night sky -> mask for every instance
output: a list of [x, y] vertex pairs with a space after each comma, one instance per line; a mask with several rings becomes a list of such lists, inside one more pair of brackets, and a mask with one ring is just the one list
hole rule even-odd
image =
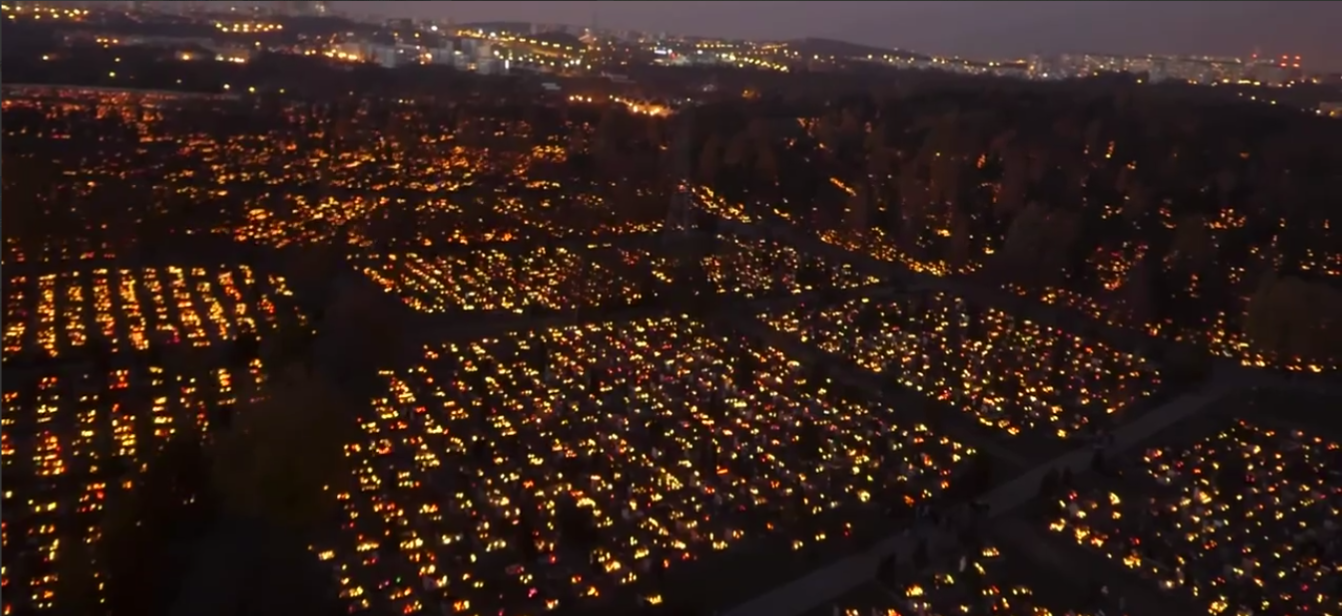
[[816, 36], [936, 53], [1003, 58], [1038, 52], [1082, 51], [1124, 53], [1163, 53], [1247, 56], [1256, 47], [1269, 54], [1302, 54], [1306, 69], [1342, 70], [1341, 1], [1163, 2], [1046, 1], [1036, 2], [951, 1], [939, 2], [770, 2], [766, 1], [664, 2], [493, 1], [471, 2], [370, 0], [334, 2], [336, 9], [350, 13], [413, 17], [454, 17], [458, 23], [486, 20], [508, 20], [553, 23], [590, 24], [594, 13], [600, 26], [658, 32], [762, 39]]

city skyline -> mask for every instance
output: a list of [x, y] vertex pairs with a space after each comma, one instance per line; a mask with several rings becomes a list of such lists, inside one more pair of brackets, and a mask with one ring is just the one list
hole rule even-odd
[[776, 2], [769, 7], [767, 20], [759, 17], [760, 4], [751, 2], [448, 2], [362, 1], [333, 1], [336, 11], [392, 17], [453, 18], [460, 22], [497, 20], [584, 24], [596, 19], [601, 27], [732, 38], [783, 39], [811, 36], [939, 54], [998, 58], [1040, 53], [1080, 53], [1224, 55], [1247, 56], [1257, 48], [1268, 54], [1303, 55], [1309, 70], [1342, 70], [1342, 42], [1331, 35], [1330, 25], [1342, 20], [1342, 5], [1331, 3], [1280, 2], [1243, 2], [1216, 5], [1214, 13], [1202, 2], [1169, 2], [1145, 4], [1126, 2]]

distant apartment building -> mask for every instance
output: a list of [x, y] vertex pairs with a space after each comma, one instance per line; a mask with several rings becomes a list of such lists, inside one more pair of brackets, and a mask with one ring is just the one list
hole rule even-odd
[[1270, 61], [1252, 64], [1248, 71], [1248, 78], [1255, 82], [1271, 86], [1281, 86], [1289, 81], [1289, 76], [1287, 70]]
[[428, 63], [436, 65], [454, 65], [458, 52], [449, 43], [439, 47], [427, 48], [423, 51], [423, 55], [426, 59]]
[[1304, 78], [1301, 56], [1297, 55], [1285, 54], [1277, 57], [1254, 55], [1246, 64], [1245, 78], [1271, 86], [1281, 86], [1291, 82], [1300, 81]]
[[462, 53], [474, 59], [487, 58], [493, 57], [493, 46], [489, 41], [481, 39], [469, 38], [464, 38], [460, 40], [460, 48]]
[[501, 75], [507, 73], [509, 68], [508, 63], [503, 60], [496, 58], [483, 58], [476, 61], [476, 72], [483, 75]]
[[406, 55], [403, 49], [396, 45], [376, 44], [372, 44], [367, 47], [367, 53], [366, 60], [385, 68], [394, 68], [411, 62], [413, 58]]

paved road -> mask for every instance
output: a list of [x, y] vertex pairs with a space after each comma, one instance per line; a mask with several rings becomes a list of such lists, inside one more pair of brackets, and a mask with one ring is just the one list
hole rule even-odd
[[[868, 550], [825, 567], [728, 611], [726, 616], [798, 616], [851, 590], [874, 576], [878, 562], [892, 553], [902, 559], [909, 559], [921, 533], [914, 532], [886, 537]], [[1235, 389], [1234, 385], [1215, 378], [1214, 384], [1203, 390], [1181, 396], [1116, 430], [1111, 453], [1116, 453], [1133, 447], [1170, 426], [1193, 416]], [[1036, 495], [1043, 477], [1050, 468], [1070, 468], [1075, 475], [1089, 471], [1094, 452], [1088, 447], [1082, 447], [1034, 468], [986, 495], [991, 517], [998, 517], [1023, 505]]]
[[[1028, 299], [968, 279], [939, 277], [912, 271], [899, 264], [887, 262], [828, 243], [791, 225], [777, 221], [749, 224], [723, 219], [722, 228], [739, 233], [764, 225], [768, 234], [809, 252], [853, 264], [862, 271], [888, 279], [898, 278], [907, 281], [911, 291], [927, 290], [945, 292], [1029, 318], [1034, 321], [1059, 327], [1072, 331], [1088, 331], [1111, 346], [1141, 355], [1166, 352], [1179, 347], [1180, 343], [1150, 336], [1138, 331], [1097, 322], [1082, 314], [1066, 307]], [[1302, 375], [1287, 377], [1273, 372], [1245, 367], [1230, 359], [1218, 358], [1214, 360], [1217, 369], [1232, 369], [1238, 371], [1241, 379], [1251, 379], [1256, 385], [1308, 390], [1329, 395], [1342, 395], [1342, 383], [1326, 376]]]
[[1109, 587], [1111, 598], [1124, 597], [1128, 614], [1140, 614], [1144, 616], [1183, 616], [1197, 612], [1194, 608], [1175, 598], [1163, 594], [1126, 570], [1116, 562], [1095, 554], [1079, 554], [1058, 544], [1056, 540], [1046, 536], [1037, 525], [1019, 517], [1011, 517], [994, 524], [992, 531], [996, 543], [1010, 554], [1018, 555], [1042, 571], [1046, 571], [1054, 583], [1068, 586], [1082, 596], [1100, 582]]
[[468, 244], [452, 243], [441, 243], [430, 246], [417, 246], [391, 247], [392, 252], [403, 253], [412, 253], [422, 257], [475, 254], [487, 249], [508, 255], [530, 255], [545, 247], [578, 251], [593, 248], [613, 248], [654, 250], [668, 248], [668, 242], [675, 242], [674, 237], [658, 232], [632, 233], [598, 237], [587, 237], [580, 235], [546, 239], [540, 229], [527, 229], [535, 233], [537, 237], [521, 239], [486, 241]]
[[[1072, 549], [1067, 545], [1049, 537], [1045, 531], [1019, 516], [1008, 516], [992, 523], [987, 530], [986, 542], [1001, 549], [1004, 559], [994, 564], [996, 583], [1003, 587], [1021, 584], [1030, 589], [1041, 605], [1063, 609], [1083, 606], [1093, 600], [1091, 594], [1098, 583], [1108, 585], [1112, 600], [1124, 599], [1127, 614], [1139, 614], [1143, 616], [1180, 616], [1197, 613], [1196, 606], [1149, 586], [1114, 561], [1095, 554]], [[808, 616], [832, 616], [834, 608], [855, 608], [865, 615], [864, 607], [909, 607], [900, 589], [914, 579], [902, 565], [893, 580], [874, 580], [811, 612]], [[949, 537], [946, 548], [939, 556], [936, 549], [930, 549], [932, 569], [947, 572], [965, 552], [964, 545]]]
[[[433, 315], [415, 315], [417, 338], [435, 341], [497, 336], [507, 332], [550, 328], [582, 323], [625, 321], [677, 313], [677, 309], [659, 301], [650, 305], [613, 310], [580, 310], [572, 312], [535, 315], [507, 315], [487, 314], [476, 316], [467, 315], [454, 319]], [[892, 296], [900, 291], [892, 287], [876, 285], [842, 290], [816, 291], [757, 299], [722, 298], [710, 318], [756, 315], [762, 312], [828, 300], [841, 301], [856, 297], [878, 298]]]
[[[808, 365], [823, 365], [840, 367], [828, 372], [829, 376], [844, 385], [875, 394], [906, 415], [910, 421], [925, 422], [930, 400], [882, 381], [880, 376], [858, 369], [841, 366], [839, 360], [785, 333], [770, 327], [755, 319], [752, 314], [736, 315], [731, 320], [732, 324], [739, 329], [796, 359]], [[936, 422], [951, 437], [1012, 465], [1021, 470], [1030, 466], [1026, 458], [1012, 451], [1001, 443], [966, 430], [959, 426], [958, 417], [952, 420]], [[935, 409], [930, 412], [943, 412], [945, 409]]]

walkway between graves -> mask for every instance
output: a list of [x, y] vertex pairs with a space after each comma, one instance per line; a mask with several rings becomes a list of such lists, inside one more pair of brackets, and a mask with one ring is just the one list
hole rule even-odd
[[[916, 531], [887, 537], [863, 552], [826, 566], [726, 612], [726, 616], [799, 616], [840, 596], [874, 577], [878, 562], [894, 553], [901, 561], [911, 558], [913, 550], [924, 531]], [[1207, 388], [1180, 396], [1123, 426], [1115, 431], [1111, 454], [1133, 448], [1160, 432], [1213, 406], [1214, 402], [1237, 388], [1223, 378], [1215, 378]], [[1090, 447], [1081, 447], [1026, 472], [1017, 478], [988, 493], [985, 497], [991, 517], [998, 517], [1023, 505], [1036, 496], [1043, 477], [1052, 468], [1070, 468], [1076, 475], [1090, 470], [1093, 451]]]

